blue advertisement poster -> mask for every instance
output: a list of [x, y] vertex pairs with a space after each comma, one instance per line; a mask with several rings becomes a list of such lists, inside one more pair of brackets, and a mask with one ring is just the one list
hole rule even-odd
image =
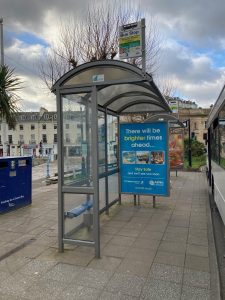
[[121, 187], [121, 193], [143, 194], [152, 195], [169, 196], [169, 179], [168, 146], [168, 126], [166, 122], [155, 122], [153, 123], [142, 123], [120, 124], [120, 165]]

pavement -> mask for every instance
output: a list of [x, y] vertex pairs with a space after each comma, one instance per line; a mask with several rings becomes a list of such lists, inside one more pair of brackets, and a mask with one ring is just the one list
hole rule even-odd
[[156, 208], [152, 208], [152, 197], [140, 196], [140, 206], [133, 206], [133, 199], [128, 196], [122, 196], [122, 205], [115, 204], [111, 209], [108, 217], [104, 213], [101, 217], [101, 259], [94, 258], [94, 249], [89, 247], [66, 245], [64, 253], [59, 253], [57, 246], [57, 184], [47, 186], [43, 184], [41, 176], [33, 182], [33, 198], [32, 205], [0, 216], [0, 300], [69, 299], [99, 299], [103, 300], [114, 299], [118, 300], [153, 299], [171, 300], [182, 299], [208, 299], [219, 300], [219, 281], [209, 203], [208, 186], [204, 172], [178, 172], [178, 176], [171, 172], [171, 196], [166, 198], [156, 196]]

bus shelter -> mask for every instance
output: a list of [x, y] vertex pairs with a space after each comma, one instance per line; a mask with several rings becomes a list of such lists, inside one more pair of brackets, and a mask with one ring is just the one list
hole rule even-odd
[[116, 203], [121, 201], [119, 177], [119, 147], [118, 143], [119, 133], [119, 116], [126, 114], [156, 113], [171, 112], [166, 101], [155, 84], [150, 74], [144, 73], [138, 67], [121, 61], [105, 60], [86, 63], [75, 68], [62, 76], [54, 85], [52, 90], [56, 94], [57, 100], [58, 134], [58, 201], [59, 251], [64, 251], [64, 244], [73, 244], [95, 247], [95, 257], [100, 257], [100, 213], [109, 211], [109, 207]]
[[154, 121], [166, 121], [168, 122], [170, 127], [178, 127], [183, 128], [185, 127], [183, 123], [176, 117], [173, 115], [169, 113], [160, 113], [158, 114], [154, 114], [150, 116], [150, 117], [145, 120], [145, 122]]

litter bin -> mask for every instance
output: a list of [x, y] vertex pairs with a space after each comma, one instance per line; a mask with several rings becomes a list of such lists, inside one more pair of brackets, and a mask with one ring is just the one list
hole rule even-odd
[[32, 184], [32, 158], [29, 156], [22, 156], [18, 157], [1, 157], [0, 160], [0, 213], [7, 212], [31, 204], [32, 200], [32, 192], [31, 188]]

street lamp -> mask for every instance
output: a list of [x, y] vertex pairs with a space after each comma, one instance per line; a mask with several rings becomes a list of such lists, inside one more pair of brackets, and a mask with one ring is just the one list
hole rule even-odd
[[192, 167], [192, 160], [191, 145], [191, 139], [190, 124], [190, 119], [188, 119], [188, 134], [189, 138], [188, 149], [188, 153], [189, 167]]
[[188, 128], [188, 159], [189, 167], [192, 167], [192, 158], [191, 143], [191, 137], [190, 122], [190, 118], [188, 119], [187, 120], [182, 122], [185, 127]]

